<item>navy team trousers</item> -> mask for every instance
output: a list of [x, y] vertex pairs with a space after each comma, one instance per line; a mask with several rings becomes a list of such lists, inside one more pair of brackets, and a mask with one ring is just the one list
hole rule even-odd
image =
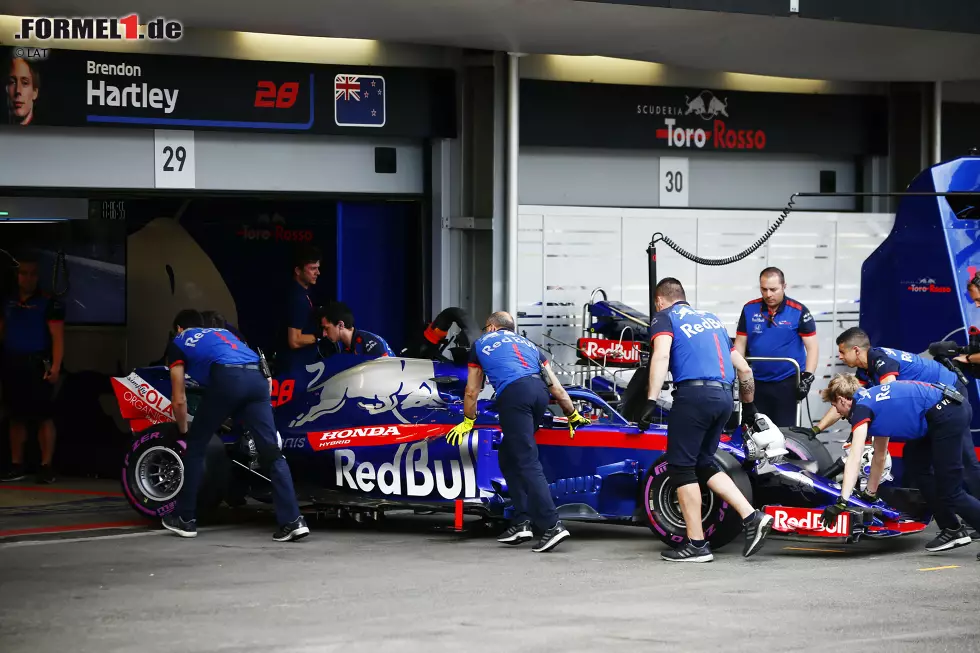
[[541, 423], [549, 402], [549, 393], [542, 379], [536, 375], [522, 378], [507, 385], [495, 401], [503, 436], [498, 455], [498, 462], [507, 484], [509, 493], [515, 510], [514, 523], [530, 520], [535, 527], [542, 532], [554, 526], [558, 520], [558, 514], [539, 459], [534, 434]]
[[293, 522], [300, 514], [289, 467], [280, 450], [270, 400], [269, 381], [257, 370], [212, 365], [210, 372], [210, 384], [198, 408], [188, 431], [184, 484], [177, 498], [176, 514], [186, 521], [194, 518], [197, 495], [203, 472], [207, 447], [212, 437], [229, 416], [241, 420], [254, 438], [262, 466], [272, 481], [273, 501], [279, 526]]

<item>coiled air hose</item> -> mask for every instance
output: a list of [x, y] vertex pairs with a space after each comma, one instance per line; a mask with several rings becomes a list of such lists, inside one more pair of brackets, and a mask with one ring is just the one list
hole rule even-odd
[[796, 195], [794, 194], [775, 222], [769, 227], [763, 235], [748, 248], [737, 254], [723, 259], [710, 259], [701, 257], [686, 250], [671, 239], [660, 232], [654, 233], [651, 243], [652, 248], [657, 242], [662, 242], [681, 256], [700, 265], [713, 266], [719, 266], [728, 265], [743, 260], [763, 245], [778, 229], [792, 211], [795, 204]]

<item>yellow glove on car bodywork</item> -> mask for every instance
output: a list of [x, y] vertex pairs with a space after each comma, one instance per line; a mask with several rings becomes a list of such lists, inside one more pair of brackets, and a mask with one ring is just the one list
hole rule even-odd
[[574, 438], [575, 429], [581, 426], [591, 425], [592, 421], [584, 417], [576, 410], [568, 418], [568, 425], [570, 433], [570, 438]]
[[464, 416], [463, 421], [452, 428], [446, 436], [447, 443], [454, 446], [461, 444], [465, 435], [470, 432], [473, 428], [475, 420]]

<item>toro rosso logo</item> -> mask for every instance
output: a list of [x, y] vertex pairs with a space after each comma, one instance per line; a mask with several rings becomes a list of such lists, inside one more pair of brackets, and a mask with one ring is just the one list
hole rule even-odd
[[308, 242], [313, 240], [313, 231], [306, 229], [290, 229], [286, 227], [284, 217], [276, 213], [270, 218], [266, 213], [258, 217], [256, 226], [243, 224], [236, 233], [241, 239], [251, 241], [259, 240], [264, 241], [272, 240], [278, 242]]
[[766, 148], [766, 133], [760, 129], [732, 129], [720, 117], [729, 118], [727, 98], [721, 99], [709, 90], [703, 90], [692, 98], [687, 95], [680, 111], [652, 111], [642, 105], [638, 107], [638, 112], [657, 115], [669, 115], [678, 116], [682, 119], [697, 116], [703, 121], [712, 121], [709, 129], [699, 126], [679, 126], [677, 117], [664, 117], [664, 127], [656, 130], [656, 138], [666, 140], [668, 147], [704, 149], [710, 144], [713, 149], [758, 150]]
[[948, 286], [937, 285], [936, 279], [924, 277], [917, 280], [901, 282], [906, 286], [906, 291], [917, 293], [948, 293], [952, 292], [952, 288]]

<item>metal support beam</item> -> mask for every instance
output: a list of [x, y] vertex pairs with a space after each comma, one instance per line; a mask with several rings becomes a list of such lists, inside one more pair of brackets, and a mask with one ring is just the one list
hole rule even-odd
[[517, 267], [518, 235], [518, 166], [519, 144], [519, 61], [520, 53], [508, 53], [507, 102], [506, 200], [506, 256], [505, 293], [506, 309], [517, 321]]
[[934, 164], [941, 162], [942, 158], [942, 145], [941, 141], [942, 133], [942, 82], [938, 81], [934, 83], [933, 98], [932, 123], [932, 158], [931, 163]]

